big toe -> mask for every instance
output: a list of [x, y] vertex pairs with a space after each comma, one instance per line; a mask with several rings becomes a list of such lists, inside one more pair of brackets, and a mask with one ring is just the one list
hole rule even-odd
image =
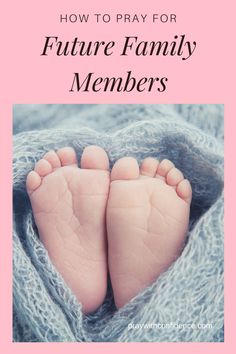
[[87, 169], [108, 170], [109, 170], [109, 161], [108, 156], [104, 149], [98, 146], [91, 145], [91, 146], [86, 147], [83, 152], [81, 158], [81, 168]]
[[128, 180], [137, 179], [139, 176], [139, 164], [138, 166], [137, 160], [131, 157], [124, 157], [120, 159], [114, 164], [114, 165], [111, 172], [111, 181], [118, 180]]

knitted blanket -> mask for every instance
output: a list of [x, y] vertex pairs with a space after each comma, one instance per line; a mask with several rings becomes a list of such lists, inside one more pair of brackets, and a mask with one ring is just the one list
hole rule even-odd
[[[191, 341], [218, 342], [224, 340], [223, 327], [224, 316], [223, 291], [223, 106], [219, 105], [15, 105], [14, 110], [14, 158], [13, 163], [14, 197], [13, 268], [14, 302], [13, 333], [15, 342], [63, 342], [67, 341], [90, 342], [133, 342], [137, 341], [172, 342]], [[139, 294], [120, 310], [115, 309], [111, 286], [108, 285], [106, 300], [97, 311], [89, 315], [82, 315], [81, 306], [51, 262], [47, 252], [38, 237], [25, 187], [26, 175], [46, 151], [70, 145], [75, 148], [79, 159], [84, 148], [90, 144], [96, 144], [104, 148], [108, 153], [111, 167], [118, 158], [125, 156], [134, 156], [139, 162], [149, 155], [159, 159], [170, 158], [191, 182], [193, 190], [193, 197], [187, 243], [180, 257], [154, 283]]]

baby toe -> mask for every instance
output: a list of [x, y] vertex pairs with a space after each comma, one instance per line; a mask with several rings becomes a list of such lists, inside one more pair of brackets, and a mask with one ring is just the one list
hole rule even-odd
[[171, 186], [175, 186], [179, 183], [184, 179], [184, 177], [181, 171], [175, 167], [171, 169], [168, 173], [166, 177], [166, 179], [167, 183]]
[[145, 176], [154, 177], [156, 175], [158, 164], [159, 166], [159, 161], [153, 158], [149, 157], [149, 158], [144, 159], [141, 164], [140, 171], [141, 175]]
[[52, 167], [50, 163], [46, 160], [44, 159], [42, 159], [38, 161], [35, 165], [34, 171], [40, 176], [43, 177], [47, 175], [52, 172]]
[[40, 186], [41, 182], [41, 178], [37, 172], [33, 171], [32, 171], [27, 175], [26, 182], [26, 187], [28, 194], [30, 194], [36, 189]]
[[77, 165], [77, 158], [75, 150], [71, 147], [66, 147], [59, 149], [57, 152], [57, 154], [60, 160], [61, 164], [61, 166], [76, 165]]
[[45, 154], [43, 158], [48, 161], [51, 165], [53, 169], [55, 169], [61, 167], [61, 162], [59, 158], [59, 157], [55, 151], [49, 151], [49, 152]]
[[192, 190], [190, 182], [186, 179], [183, 179], [177, 186], [176, 191], [179, 197], [181, 198], [189, 204], [191, 203], [192, 195]]

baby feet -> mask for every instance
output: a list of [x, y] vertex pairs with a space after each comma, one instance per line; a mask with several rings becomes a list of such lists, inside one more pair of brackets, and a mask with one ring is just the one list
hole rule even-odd
[[[81, 168], [78, 168], [76, 154], [72, 148], [65, 148], [47, 153], [35, 166], [34, 170], [28, 174], [26, 184], [40, 238], [48, 251], [50, 258], [69, 286], [82, 304], [84, 313], [91, 312], [100, 306], [104, 299], [106, 291], [107, 269], [107, 252], [110, 273], [116, 306], [120, 308], [145, 287], [151, 284], [179, 255], [184, 245], [189, 219], [189, 209], [191, 201], [191, 188], [190, 184], [169, 160], [163, 160], [160, 164], [156, 159], [149, 158], [144, 160], [140, 169], [135, 158], [122, 158], [116, 162], [109, 177], [109, 164], [107, 155], [103, 149], [93, 146], [85, 148], [81, 158]], [[108, 239], [108, 251], [106, 245]]]
[[85, 149], [81, 158], [81, 167], [79, 169], [75, 152], [72, 148], [66, 147], [56, 152], [50, 151], [40, 160], [36, 164], [34, 170], [28, 174], [26, 184], [40, 238], [48, 252], [51, 259], [57, 269], [82, 304], [83, 312], [88, 313], [99, 307], [103, 301], [106, 293], [107, 283], [107, 248], [105, 220], [106, 208], [110, 182], [108, 169], [109, 163], [107, 155], [103, 149], [91, 145]]
[[107, 210], [107, 223], [109, 268], [116, 306], [121, 307], [142, 290], [153, 282], [161, 273], [167, 269], [180, 254], [183, 248], [189, 221], [189, 214], [191, 198], [191, 187], [189, 181], [185, 179], [182, 174], [170, 160], [163, 160], [160, 164], [156, 159], [148, 158], [143, 161], [140, 170], [136, 159], [125, 157], [116, 162], [111, 173], [111, 182]]

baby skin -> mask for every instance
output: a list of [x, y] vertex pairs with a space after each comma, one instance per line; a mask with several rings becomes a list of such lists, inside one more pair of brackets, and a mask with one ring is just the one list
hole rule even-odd
[[120, 308], [151, 283], [175, 261], [183, 249], [189, 222], [189, 214], [192, 192], [190, 184], [172, 162], [166, 159], [160, 162], [152, 158], [146, 158], [139, 166], [136, 160], [130, 157], [123, 157], [115, 163], [110, 174], [108, 156], [104, 150], [96, 146], [89, 146], [83, 150], [79, 168], [75, 151], [69, 147], [46, 153], [44, 157], [36, 163], [34, 170], [27, 175], [26, 185], [39, 235], [53, 263], [82, 305], [84, 314], [92, 312], [101, 305], [105, 297], [107, 286], [107, 274], [109, 269], [116, 306]]

